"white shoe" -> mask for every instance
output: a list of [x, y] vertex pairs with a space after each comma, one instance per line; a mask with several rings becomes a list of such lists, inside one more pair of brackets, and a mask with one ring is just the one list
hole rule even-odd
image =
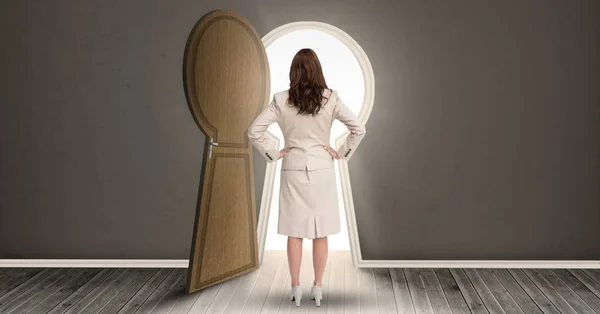
[[322, 291], [321, 287], [317, 285], [313, 285], [311, 289], [311, 291], [310, 296], [312, 300], [315, 300], [317, 306], [321, 306], [320, 305], [322, 298]]
[[300, 306], [300, 302], [302, 297], [302, 290], [300, 285], [299, 285], [292, 287], [291, 298], [292, 301], [295, 301], [295, 303], [297, 307]]

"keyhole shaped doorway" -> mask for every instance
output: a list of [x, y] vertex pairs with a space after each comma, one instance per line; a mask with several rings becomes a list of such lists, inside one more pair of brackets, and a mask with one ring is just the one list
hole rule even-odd
[[[371, 112], [374, 99], [374, 79], [373, 70], [366, 54], [360, 46], [349, 34], [334, 26], [326, 23], [307, 21], [286, 24], [273, 30], [263, 37], [262, 41], [266, 49], [270, 69], [271, 85], [270, 99], [275, 93], [289, 88], [289, 71], [292, 60], [296, 52], [303, 48], [311, 48], [316, 52], [321, 62], [328, 87], [338, 91], [341, 98], [362, 122], [366, 123]], [[261, 261], [264, 250], [286, 250], [287, 237], [277, 233], [279, 202], [279, 184], [281, 161], [276, 162], [267, 165], [258, 223], [258, 235]], [[339, 234], [329, 236], [329, 250], [352, 250], [355, 262], [360, 253], [350, 180], [346, 161], [335, 161], [341, 225], [341, 230]], [[330, 146], [337, 149], [349, 133], [345, 125], [336, 120], [332, 126]], [[269, 127], [266, 135], [276, 147], [283, 148], [284, 140], [280, 127], [275, 123]], [[304, 245], [305, 249], [313, 245], [311, 240], [306, 240]]]

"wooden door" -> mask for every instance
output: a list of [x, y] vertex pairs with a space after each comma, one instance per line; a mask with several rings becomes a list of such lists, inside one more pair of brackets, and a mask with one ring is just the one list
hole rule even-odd
[[185, 50], [183, 70], [184, 87], [189, 107], [196, 122], [206, 136], [206, 140], [189, 265], [187, 293], [191, 293], [226, 280], [242, 275], [259, 267], [254, 180], [252, 156], [252, 145], [247, 136], [247, 128], [268, 102], [270, 87], [269, 68], [266, 53], [260, 37], [245, 18], [234, 12], [223, 10], [215, 10], [204, 15], [192, 29]]

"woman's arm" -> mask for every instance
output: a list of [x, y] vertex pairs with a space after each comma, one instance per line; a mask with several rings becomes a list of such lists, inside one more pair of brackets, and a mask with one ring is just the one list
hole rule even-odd
[[247, 135], [252, 143], [260, 152], [263, 157], [269, 162], [274, 162], [278, 160], [280, 153], [278, 149], [271, 149], [268, 144], [268, 140], [265, 134], [269, 126], [273, 123], [277, 122], [280, 112], [275, 100], [275, 98], [273, 98], [269, 105], [257, 116], [247, 130]]
[[351, 132], [344, 142], [336, 152], [341, 159], [349, 160], [364, 137], [366, 133], [366, 127], [358, 118], [344, 103], [339, 97], [336, 91], [336, 104], [334, 108], [334, 118], [345, 124], [348, 129]]

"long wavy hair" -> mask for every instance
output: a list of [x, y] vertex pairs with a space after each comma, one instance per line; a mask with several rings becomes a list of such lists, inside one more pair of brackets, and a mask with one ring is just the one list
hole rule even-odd
[[298, 109], [298, 114], [303, 115], [317, 115], [321, 108], [323, 99], [329, 99], [323, 95], [325, 89], [329, 89], [326, 83], [323, 73], [320, 61], [313, 49], [305, 48], [297, 52], [292, 61], [289, 74], [290, 82], [288, 104], [292, 105]]

